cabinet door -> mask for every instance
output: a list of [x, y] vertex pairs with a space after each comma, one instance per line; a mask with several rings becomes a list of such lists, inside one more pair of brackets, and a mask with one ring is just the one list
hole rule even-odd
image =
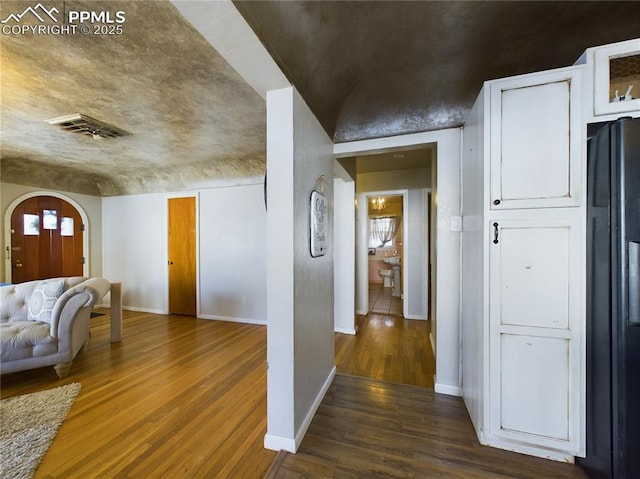
[[581, 69], [572, 68], [522, 76], [493, 82], [491, 86], [491, 209], [564, 207], [580, 205], [579, 192], [583, 146], [580, 106]]
[[[629, 112], [637, 113], [640, 108], [640, 38], [596, 48], [594, 52], [594, 115], [602, 115]], [[625, 96], [630, 87], [629, 97]]]
[[505, 441], [514, 441], [534, 447], [542, 447], [569, 454], [580, 454], [582, 445], [583, 377], [583, 352], [580, 322], [581, 310], [581, 245], [578, 219], [557, 219], [497, 220], [491, 223], [492, 232], [497, 231], [497, 242], [490, 243], [490, 387], [491, 391], [490, 418], [491, 435]]

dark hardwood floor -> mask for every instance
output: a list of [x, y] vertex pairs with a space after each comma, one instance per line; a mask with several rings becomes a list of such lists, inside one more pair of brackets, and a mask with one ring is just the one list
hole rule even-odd
[[576, 466], [536, 458], [480, 445], [461, 398], [437, 394], [433, 390], [435, 362], [429, 340], [430, 322], [404, 319], [393, 315], [370, 314], [358, 317], [358, 334], [354, 336], [337, 334], [335, 342], [337, 376], [320, 406], [296, 455], [281, 452], [267, 474], [267, 479], [431, 478], [454, 478], [583, 479], [587, 476]]
[[576, 466], [522, 455], [479, 445], [461, 398], [437, 394], [428, 388], [386, 382], [338, 374], [319, 408], [296, 455], [281, 452], [267, 476], [268, 479], [348, 479], [363, 478], [398, 479], [402, 478], [503, 479], [511, 478], [526, 479], [585, 479], [586, 475]]
[[[325, 397], [297, 454], [277, 453], [262, 448], [266, 427], [266, 328], [260, 326], [124, 311], [123, 341], [113, 344], [109, 342], [109, 309], [102, 310], [105, 315], [92, 319], [92, 335], [84, 350], [79, 353], [67, 378], [59, 381], [52, 367], [1, 376], [0, 396], [5, 398], [79, 381], [83, 388], [36, 473], [35, 478], [261, 478], [268, 472], [270, 478], [501, 478], [585, 478], [577, 467], [479, 446], [461, 399], [433, 393], [433, 360], [428, 345], [429, 323], [422, 321], [406, 321], [398, 317], [375, 315], [358, 318], [360, 333], [356, 336], [336, 335], [336, 362], [339, 373]], [[378, 379], [354, 377], [365, 373]]]

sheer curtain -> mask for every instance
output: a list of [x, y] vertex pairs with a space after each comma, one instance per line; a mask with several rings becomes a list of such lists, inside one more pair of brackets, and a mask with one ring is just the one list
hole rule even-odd
[[376, 247], [383, 247], [396, 236], [399, 220], [398, 216], [389, 216], [387, 217], [381, 217], [371, 218], [371, 235], [374, 240], [380, 244]]

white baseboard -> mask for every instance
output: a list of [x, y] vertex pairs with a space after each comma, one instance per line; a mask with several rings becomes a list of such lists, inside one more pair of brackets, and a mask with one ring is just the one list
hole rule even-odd
[[356, 333], [356, 332], [355, 328], [350, 329], [344, 328], [334, 328], [334, 332], [339, 333], [351, 335], [355, 335]]
[[[197, 316], [197, 318], [202, 319], [224, 321], [248, 324], [252, 324], [266, 326], [266, 320], [253, 319], [212, 315], [201, 315], [203, 314]], [[123, 310], [128, 310], [138, 312], [143, 312], [163, 315], [170, 314], [167, 311], [129, 306], [123, 305]], [[110, 303], [97, 305], [94, 307], [106, 308], [110, 308]]]
[[280, 436], [272, 435], [267, 433], [264, 438], [264, 447], [269, 450], [278, 451], [284, 450], [288, 452], [295, 453], [297, 449], [296, 447], [295, 440], [291, 438], [287, 438]]
[[424, 316], [420, 315], [405, 315], [404, 317], [405, 319], [416, 320], [426, 320], [426, 318]]
[[138, 312], [143, 312], [157, 314], [164, 315], [169, 314], [169, 312], [164, 310], [155, 309], [147, 308], [143, 308], [131, 306], [123, 305], [121, 309], [126, 310]]
[[336, 374], [336, 367], [334, 365], [317, 396], [316, 397], [307, 414], [295, 437], [295, 441], [296, 451], [299, 446], [310, 425], [313, 418], [325, 395], [332, 383]]
[[511, 441], [504, 439], [493, 437], [488, 437], [486, 435], [479, 439], [480, 443], [486, 446], [502, 449], [518, 453], [571, 464], [575, 464], [575, 456], [571, 453], [548, 448], [532, 446], [527, 444], [523, 444], [516, 441]]
[[252, 319], [245, 318], [231, 317], [222, 316], [205, 314], [201, 314], [197, 316], [200, 319], [214, 320], [232, 322], [250, 324], [266, 326], [267, 323], [266, 320]]
[[264, 446], [268, 449], [277, 451], [284, 450], [292, 453], [296, 452], [302, 441], [320, 404], [331, 384], [336, 374], [336, 367], [334, 366], [330, 372], [317, 396], [311, 406], [307, 414], [294, 439], [285, 437], [272, 435], [267, 433], [264, 438]]
[[436, 378], [434, 375], [434, 391], [437, 393], [453, 396], [462, 397], [463, 395], [463, 391], [461, 387], [455, 386], [438, 383]]
[[368, 311], [358, 310], [356, 310], [356, 315], [360, 315], [365, 316], [368, 314]]

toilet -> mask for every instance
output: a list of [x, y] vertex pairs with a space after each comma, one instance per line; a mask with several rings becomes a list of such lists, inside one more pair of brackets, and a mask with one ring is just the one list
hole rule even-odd
[[379, 269], [379, 274], [383, 279], [383, 287], [388, 288], [392, 288], [393, 284], [394, 273], [392, 269]]

